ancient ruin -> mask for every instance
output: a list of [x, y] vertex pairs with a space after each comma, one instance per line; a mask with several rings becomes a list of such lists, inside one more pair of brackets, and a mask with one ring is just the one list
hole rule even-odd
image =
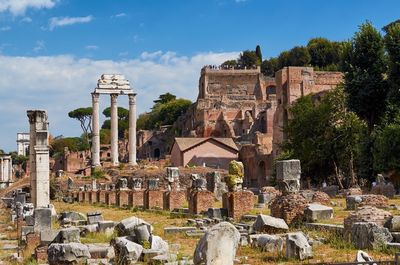
[[92, 94], [92, 105], [93, 109], [92, 120], [92, 128], [93, 132], [92, 141], [92, 166], [100, 166], [100, 137], [99, 114], [99, 96], [102, 94], [110, 95], [111, 101], [111, 161], [114, 166], [119, 164], [118, 139], [118, 109], [117, 100], [119, 95], [128, 95], [129, 99], [129, 165], [136, 165], [136, 95], [131, 88], [129, 82], [123, 75], [115, 74], [103, 74], [99, 80], [97, 86]]

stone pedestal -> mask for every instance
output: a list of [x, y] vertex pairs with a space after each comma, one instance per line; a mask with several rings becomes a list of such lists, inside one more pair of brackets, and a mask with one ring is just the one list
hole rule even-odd
[[78, 196], [78, 202], [84, 202], [85, 200], [85, 192], [83, 191], [79, 191]]
[[160, 190], [146, 190], [144, 193], [144, 208], [147, 209], [151, 209], [156, 207], [161, 208], [163, 208], [163, 195], [164, 191]]
[[85, 191], [84, 194], [84, 202], [90, 202], [91, 192], [92, 191]]
[[128, 199], [128, 206], [132, 208], [142, 206], [144, 206], [144, 190], [134, 190], [130, 191]]
[[170, 211], [176, 208], [182, 208], [186, 202], [186, 192], [182, 190], [180, 191], [176, 191], [172, 190], [174, 191], [168, 191], [164, 193], [164, 203], [163, 208], [164, 210], [168, 210]]
[[130, 190], [126, 189], [127, 190], [121, 190], [117, 191], [116, 200], [116, 205], [119, 207], [128, 206], [129, 204], [129, 198]]
[[241, 216], [245, 214], [250, 212], [251, 209], [253, 209], [255, 200], [254, 199], [254, 195], [251, 191], [241, 190], [243, 191], [232, 192], [228, 192], [223, 194], [223, 208], [224, 208], [228, 210], [228, 216], [233, 218], [237, 221], [240, 220]]
[[189, 213], [192, 214], [199, 214], [208, 210], [208, 208], [213, 208], [214, 202], [214, 195], [212, 192], [208, 191], [204, 190], [206, 191], [193, 191], [190, 193], [189, 200]]
[[114, 190], [110, 190], [112, 191], [107, 191], [105, 201], [106, 201], [105, 204], [110, 206], [111, 205], [116, 205], [116, 191]]
[[89, 201], [92, 203], [98, 203], [97, 192], [96, 190], [92, 190], [90, 193]]
[[101, 190], [97, 191], [97, 201], [102, 204], [106, 204], [106, 195], [107, 191], [105, 190]]

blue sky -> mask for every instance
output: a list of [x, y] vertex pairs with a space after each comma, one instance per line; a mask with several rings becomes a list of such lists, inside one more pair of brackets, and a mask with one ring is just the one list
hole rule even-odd
[[[201, 67], [207, 64], [218, 64], [228, 59], [237, 57], [239, 52], [246, 49], [254, 49], [257, 44], [261, 45], [264, 58], [277, 55], [282, 51], [297, 45], [305, 45], [310, 38], [320, 36], [335, 40], [349, 39], [363, 21], [370, 20], [378, 29], [400, 17], [400, 1], [344, 0], [327, 1], [307, 0], [301, 1], [237, 0], [175, 0], [141, 1], [127, 0], [123, 1], [87, 0], [0, 0], [0, 114], [0, 149], [11, 151], [16, 149], [15, 139], [17, 132], [29, 130], [25, 110], [32, 108], [48, 109], [52, 135], [76, 136], [81, 133], [78, 122], [67, 117], [68, 111], [81, 106], [91, 106], [90, 93], [102, 73], [123, 73], [128, 77], [138, 94], [138, 113], [146, 111], [158, 95], [169, 91], [179, 96], [195, 100], [197, 96], [197, 84]], [[101, 107], [107, 107], [110, 99], [103, 97]], [[120, 105], [127, 107], [127, 99], [120, 98]]]

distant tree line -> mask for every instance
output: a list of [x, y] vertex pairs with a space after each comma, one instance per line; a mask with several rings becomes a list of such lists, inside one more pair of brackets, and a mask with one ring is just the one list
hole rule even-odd
[[287, 136], [287, 140], [282, 145], [283, 152], [278, 159], [287, 158], [299, 158], [302, 162], [304, 175], [317, 183], [334, 176], [334, 180], [342, 187], [349, 187], [374, 181], [376, 174], [382, 172], [400, 175], [400, 22], [396, 21], [383, 28], [384, 35], [369, 22], [362, 24], [351, 40], [340, 44], [340, 64], [340, 70], [344, 72], [344, 83], [337, 88], [328, 92], [319, 101], [315, 95], [309, 95], [301, 98], [290, 107], [291, 118], [283, 129]]

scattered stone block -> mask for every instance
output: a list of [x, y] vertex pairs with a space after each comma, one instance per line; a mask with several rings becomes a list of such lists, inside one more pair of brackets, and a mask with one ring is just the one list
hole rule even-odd
[[136, 226], [144, 224], [146, 225], [150, 234], [151, 234], [153, 229], [151, 225], [145, 221], [141, 219], [134, 216], [127, 218], [122, 220], [121, 222], [117, 224], [116, 228], [120, 236], [130, 236], [135, 235], [135, 234], [134, 230]]
[[36, 208], [34, 211], [34, 230], [36, 233], [40, 233], [41, 231], [50, 230], [51, 230], [52, 212], [53, 211], [49, 208]]
[[254, 231], [258, 232], [275, 233], [279, 233], [287, 231], [289, 228], [285, 221], [283, 219], [277, 218], [271, 216], [260, 214], [257, 217], [256, 221], [254, 222], [253, 227]]
[[50, 244], [53, 242], [56, 242], [59, 235], [59, 230], [45, 230], [40, 232], [41, 245]]
[[162, 239], [162, 238], [158, 236], [152, 235], [150, 240], [151, 242], [151, 249], [154, 250], [158, 251], [158, 253], [163, 254], [164, 254], [168, 253], [169, 249], [168, 243]]
[[228, 211], [228, 216], [233, 218], [235, 220], [240, 220], [241, 216], [249, 212], [254, 206], [254, 194], [250, 191], [244, 190], [240, 190], [242, 191], [228, 192], [224, 194], [223, 195], [223, 208], [227, 209]]
[[231, 224], [227, 222], [222, 222], [211, 227], [199, 241], [196, 247], [194, 254], [194, 264], [233, 264], [240, 239], [240, 234], [235, 227]]
[[378, 226], [376, 223], [370, 222], [357, 222], [352, 225], [351, 238], [352, 242], [356, 248], [361, 249], [373, 249], [384, 245], [388, 242], [391, 242], [393, 238], [388, 229], [383, 227]]
[[258, 236], [255, 243], [252, 244], [259, 248], [263, 251], [268, 252], [281, 252], [283, 248], [283, 240], [281, 237], [274, 235], [263, 234], [259, 236]]
[[387, 208], [389, 207], [389, 203], [388, 198], [382, 195], [378, 195], [368, 194], [369, 195], [348, 196], [346, 198], [346, 208], [349, 210], [354, 210], [358, 207], [367, 206], [373, 206], [379, 208]]
[[142, 254], [143, 248], [141, 245], [133, 242], [124, 237], [118, 237], [113, 240], [112, 244], [114, 248], [116, 265], [117, 264], [122, 264], [126, 265], [131, 264], [137, 262]]
[[312, 248], [309, 244], [307, 239], [303, 233], [301, 232], [297, 232], [295, 233], [290, 233], [287, 235], [286, 242], [286, 258], [293, 258], [301, 260], [306, 260], [304, 259], [312, 258], [313, 254], [312, 252]]
[[376, 185], [371, 188], [371, 192], [372, 194], [383, 195], [388, 198], [393, 199], [395, 194], [395, 189], [393, 184], [391, 183], [382, 183]]
[[313, 222], [320, 220], [325, 220], [332, 219], [333, 217], [333, 209], [334, 208], [319, 204], [312, 203], [314, 204], [309, 204], [304, 211], [306, 221]]
[[138, 243], [142, 244], [142, 242], [149, 242], [150, 240], [150, 233], [146, 224], [141, 224], [134, 227], [134, 233]]
[[57, 237], [57, 243], [74, 243], [72, 242], [80, 243], [80, 229], [76, 227], [71, 227], [69, 228], [64, 228], [59, 230], [59, 233]]
[[165, 227], [164, 230], [164, 234], [171, 234], [186, 233], [188, 231], [195, 231], [198, 229], [195, 227]]
[[115, 257], [114, 248], [107, 243], [97, 243], [93, 244], [87, 244], [90, 255], [92, 259], [110, 259]]
[[325, 193], [329, 195], [329, 197], [334, 198], [336, 197], [339, 191], [339, 186], [335, 185], [331, 185], [331, 186], [322, 187], [322, 191]]
[[300, 160], [293, 159], [291, 160], [286, 160], [276, 161], [276, 177], [280, 191], [285, 195], [299, 192], [300, 188], [300, 177], [301, 171]]
[[83, 244], [79, 243], [69, 243], [65, 244], [53, 243], [48, 248], [48, 261], [50, 265], [68, 264], [83, 262], [91, 257], [87, 246]]
[[48, 260], [48, 256], [47, 254], [48, 250], [48, 246], [46, 245], [44, 246], [36, 247], [35, 250], [35, 257], [38, 262], [47, 262]]
[[228, 210], [224, 208], [208, 208], [207, 213], [207, 217], [211, 219], [216, 218], [223, 219], [227, 217], [228, 217]]
[[358, 262], [368, 262], [375, 261], [368, 255], [369, 254], [361, 250], [358, 250], [357, 253], [355, 261]]
[[103, 221], [103, 217], [101, 212], [89, 212], [91, 213], [87, 213], [87, 220], [88, 224], [95, 224], [101, 221]]
[[115, 223], [112, 221], [101, 221], [99, 222], [98, 223], [98, 232], [106, 233], [108, 235], [112, 235], [114, 233]]

